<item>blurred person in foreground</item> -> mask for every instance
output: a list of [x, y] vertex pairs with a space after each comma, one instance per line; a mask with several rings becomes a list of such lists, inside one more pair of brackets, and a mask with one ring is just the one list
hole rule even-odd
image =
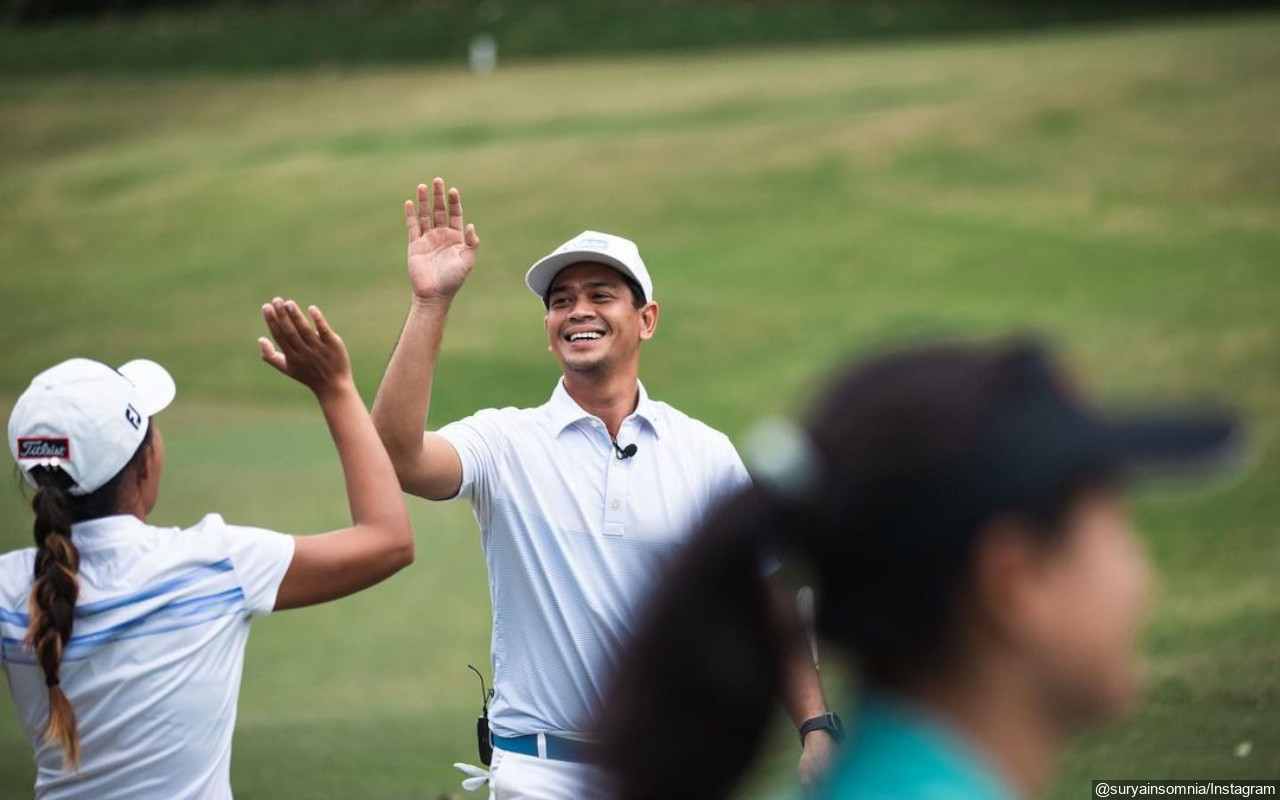
[[746, 453], [757, 481], [714, 513], [665, 579], [613, 686], [602, 725], [605, 763], [617, 774], [621, 799], [729, 796], [762, 744], [781, 672], [779, 626], [755, 573], [760, 553], [772, 548], [805, 568], [815, 590], [817, 633], [855, 669], [857, 690], [841, 760], [813, 796], [828, 798], [1015, 798], [1042, 794], [1055, 761], [1078, 733], [1131, 707], [1142, 684], [1136, 649], [1152, 578], [1126, 504], [1126, 479], [1138, 469], [1206, 466], [1236, 451], [1238, 433], [1231, 419], [1215, 413], [1158, 413], [1122, 418], [1103, 417], [1072, 394], [1059, 371], [1034, 344], [1001, 346], [932, 345], [876, 358], [842, 373], [818, 403], [803, 430], [779, 425], [760, 433]]

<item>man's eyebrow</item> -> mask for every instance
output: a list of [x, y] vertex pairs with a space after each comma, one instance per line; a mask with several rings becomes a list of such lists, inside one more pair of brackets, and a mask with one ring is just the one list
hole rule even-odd
[[[602, 288], [617, 289], [621, 282], [605, 280], [595, 280], [586, 282], [582, 284], [582, 288]], [[559, 284], [551, 288], [548, 293], [550, 295], [573, 290], [573, 284]]]

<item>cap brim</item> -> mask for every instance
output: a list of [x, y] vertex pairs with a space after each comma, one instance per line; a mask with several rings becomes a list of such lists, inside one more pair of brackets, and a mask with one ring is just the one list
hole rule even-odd
[[145, 359], [137, 359], [120, 366], [117, 371], [132, 383], [138, 392], [144, 407], [137, 410], [147, 417], [153, 416], [168, 406], [176, 396], [176, 385], [170, 374], [158, 363]]
[[1164, 413], [1113, 417], [1104, 423], [1104, 431], [1121, 466], [1143, 474], [1167, 475], [1197, 474], [1221, 470], [1243, 462], [1246, 452], [1243, 428], [1233, 416], [1223, 412], [1200, 411], [1196, 412]]
[[616, 269], [638, 283], [638, 279], [627, 264], [616, 258], [595, 250], [577, 250], [555, 253], [545, 257], [534, 264], [526, 273], [525, 282], [529, 289], [540, 298], [545, 298], [556, 275], [566, 267], [580, 263], [598, 263]]

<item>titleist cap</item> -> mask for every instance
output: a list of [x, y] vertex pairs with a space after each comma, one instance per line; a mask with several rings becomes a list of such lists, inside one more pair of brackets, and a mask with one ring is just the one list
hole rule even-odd
[[143, 359], [133, 360], [116, 369], [91, 359], [72, 358], [38, 374], [19, 398], [10, 417], [8, 431], [10, 450], [29, 484], [36, 485], [29, 471], [38, 466], [61, 469], [75, 482], [69, 491], [77, 496], [92, 493], [117, 475], [136, 453], [147, 432], [151, 417], [169, 405], [176, 395], [176, 386], [170, 374], [157, 363]]

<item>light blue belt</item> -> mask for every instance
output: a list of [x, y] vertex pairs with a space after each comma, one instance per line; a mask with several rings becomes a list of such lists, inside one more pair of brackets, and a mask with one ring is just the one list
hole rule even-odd
[[586, 764], [595, 763], [598, 759], [595, 745], [587, 742], [578, 741], [547, 734], [535, 734], [512, 737], [506, 737], [491, 733], [492, 744], [495, 748], [510, 752], [544, 759]]

